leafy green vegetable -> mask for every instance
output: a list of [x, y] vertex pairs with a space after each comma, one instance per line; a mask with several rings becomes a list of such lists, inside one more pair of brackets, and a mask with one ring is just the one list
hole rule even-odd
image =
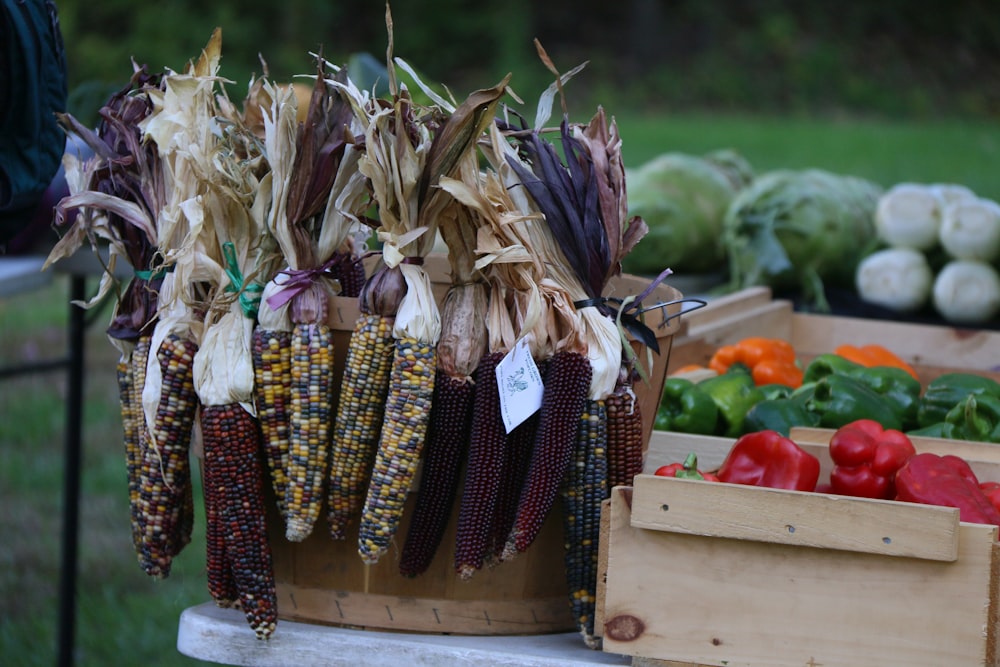
[[649, 229], [648, 233], [622, 261], [624, 271], [636, 274], [657, 274], [667, 267], [678, 273], [722, 272], [725, 268], [725, 252], [721, 240], [723, 220], [726, 210], [735, 196], [752, 178], [752, 169], [742, 157], [732, 151], [720, 151], [703, 157], [679, 153], [666, 153], [627, 173], [629, 215], [642, 217]]
[[859, 260], [871, 251], [877, 242], [874, 229], [874, 212], [882, 190], [879, 185], [858, 177], [835, 174], [817, 169], [800, 170], [781, 170], [765, 173], [737, 195], [731, 203], [724, 219], [723, 240], [729, 258], [730, 288], [740, 289], [754, 285], [767, 285], [777, 289], [800, 290], [806, 301], [818, 311], [830, 310], [825, 295], [824, 283], [853, 287], [855, 271]]

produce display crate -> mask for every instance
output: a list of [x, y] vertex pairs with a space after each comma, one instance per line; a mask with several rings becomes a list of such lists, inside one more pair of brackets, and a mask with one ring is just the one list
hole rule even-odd
[[[606, 504], [602, 524], [602, 561], [606, 581], [599, 591], [599, 625], [603, 630], [604, 651], [633, 656], [633, 665], [702, 666], [800, 666], [847, 667], [999, 665], [997, 640], [1000, 629], [1000, 550], [997, 527], [960, 522], [957, 509], [738, 485], [656, 477], [648, 472], [695, 450], [703, 470], [719, 466], [733, 440], [657, 432], [650, 441], [645, 473], [636, 477], [634, 487], [617, 487]], [[916, 450], [956, 454], [968, 460], [982, 481], [1000, 481], [1000, 448], [980, 443], [914, 437]], [[824, 476], [829, 474], [828, 442], [833, 430], [794, 429], [791, 438], [820, 458]]]
[[[376, 565], [365, 565], [357, 553], [357, 521], [343, 540], [333, 541], [326, 532], [324, 507], [312, 534], [301, 543], [286, 542], [274, 502], [270, 502], [269, 526], [278, 598], [279, 618], [323, 624], [394, 631], [488, 635], [537, 634], [575, 629], [567, 598], [561, 516], [557, 504], [535, 543], [524, 553], [508, 562], [478, 571], [465, 582], [454, 571], [452, 550], [458, 513], [455, 507], [438, 554], [425, 574], [409, 579], [398, 572], [398, 557], [412, 512], [418, 474], [393, 545]], [[665, 378], [673, 334], [677, 331], [680, 304], [647, 312], [647, 323], [656, 333], [661, 354], [654, 356], [648, 382], [637, 382], [635, 389], [644, 417], [644, 442], [648, 440]], [[334, 330], [335, 348], [334, 371], [338, 378], [342, 375], [349, 339], [359, 314], [356, 299], [334, 297], [330, 312], [330, 325]], [[431, 255], [425, 263], [440, 305], [449, 285], [449, 265], [444, 255]], [[624, 274], [613, 280], [606, 296], [624, 297], [641, 293], [648, 285], [648, 280]], [[678, 290], [662, 283], [644, 303], [647, 307], [681, 298]]]
[[832, 352], [837, 345], [879, 343], [889, 348], [915, 368], [923, 384], [949, 371], [971, 372], [1000, 379], [1000, 331], [795, 312], [790, 301], [773, 299], [771, 289], [764, 287], [753, 287], [710, 300], [707, 306], [683, 316], [680, 330], [674, 337], [669, 365], [670, 374], [688, 364], [706, 365], [717, 348], [749, 336], [763, 336], [783, 339], [792, 343], [804, 364], [823, 352]]

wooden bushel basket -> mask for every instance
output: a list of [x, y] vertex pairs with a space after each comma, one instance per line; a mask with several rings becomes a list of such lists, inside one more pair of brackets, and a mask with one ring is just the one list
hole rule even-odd
[[[277, 586], [279, 615], [282, 619], [359, 628], [432, 633], [492, 635], [535, 634], [566, 631], [575, 629], [567, 598], [560, 508], [557, 503], [534, 545], [511, 561], [478, 571], [467, 581], [460, 580], [452, 563], [458, 505], [453, 510], [448, 528], [434, 561], [424, 574], [409, 579], [398, 572], [398, 559], [416, 494], [411, 495], [393, 545], [376, 565], [364, 565], [357, 551], [357, 522], [344, 540], [336, 541], [328, 537], [324, 507], [311, 536], [301, 543], [287, 542], [273, 502], [267, 503], [272, 510], [269, 525]], [[680, 304], [646, 313], [646, 324], [656, 333], [660, 350], [648, 372], [648, 382], [638, 382], [635, 388], [644, 418], [643, 442], [647, 444], [666, 375], [672, 336], [676, 332]], [[337, 297], [332, 305], [335, 334], [335, 375], [341, 378], [351, 333], [359, 314], [355, 299]], [[445, 256], [431, 256], [425, 265], [432, 279], [439, 305], [449, 285], [448, 266]], [[623, 298], [641, 293], [650, 281], [632, 276], [621, 276], [613, 281], [608, 296]], [[642, 303], [645, 307], [680, 299], [679, 291], [663, 283]]]

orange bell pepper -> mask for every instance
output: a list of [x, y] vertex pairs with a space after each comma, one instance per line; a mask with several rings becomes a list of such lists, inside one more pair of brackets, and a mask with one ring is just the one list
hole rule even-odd
[[916, 371], [900, 357], [886, 347], [876, 344], [871, 344], [860, 346], [845, 344], [837, 347], [833, 352], [837, 355], [866, 367], [887, 366], [900, 368], [919, 380]]
[[781, 384], [795, 388], [801, 386], [803, 379], [803, 371], [797, 361], [795, 350], [789, 342], [780, 339], [761, 337], [748, 337], [734, 344], [718, 348], [709, 361], [709, 368], [721, 374], [726, 372], [733, 364], [742, 364], [749, 369], [756, 385], [761, 386], [767, 384]]

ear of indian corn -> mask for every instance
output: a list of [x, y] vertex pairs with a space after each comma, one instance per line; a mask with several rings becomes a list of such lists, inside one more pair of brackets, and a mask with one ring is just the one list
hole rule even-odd
[[504, 550], [503, 560], [508, 560], [527, 549], [537, 536], [559, 492], [560, 485], [572, 455], [578, 424], [585, 407], [592, 375], [592, 368], [586, 356], [574, 351], [562, 350], [552, 355], [546, 371], [538, 429], [525, 482], [520, 492], [516, 520]]
[[352, 257], [344, 266], [338, 277], [341, 287], [340, 296], [353, 298], [359, 296], [366, 280], [366, 274], [364, 264], [359, 257]]
[[147, 362], [151, 346], [151, 338], [148, 334], [139, 337], [132, 352], [130, 360], [132, 382], [131, 387], [130, 405], [135, 436], [134, 444], [126, 447], [127, 464], [130, 473], [129, 488], [134, 546], [136, 551], [140, 567], [147, 573], [156, 572], [156, 566], [150, 556], [145, 538], [145, 519], [141, 495], [143, 482], [142, 475], [144, 460], [149, 444], [149, 435], [142, 403], [142, 395], [145, 384]]
[[266, 639], [273, 633], [277, 622], [277, 603], [271, 551], [267, 537], [263, 496], [264, 472], [260, 457], [260, 433], [257, 421], [237, 403], [221, 405], [203, 406], [201, 420], [204, 443], [204, 459], [207, 494], [211, 494], [215, 505], [213, 514], [222, 533], [226, 557], [236, 589], [238, 601], [251, 628], [259, 639]]
[[607, 495], [607, 414], [603, 400], [588, 400], [580, 421], [572, 457], [562, 488], [565, 565], [570, 605], [575, 622], [586, 644], [593, 649], [600, 645], [594, 634], [594, 617], [596, 606], [596, 597], [601, 504]]
[[496, 371], [497, 366], [504, 356], [502, 352], [490, 352], [483, 356], [474, 374], [475, 383], [471, 429], [467, 462], [462, 490], [456, 531], [454, 565], [461, 578], [466, 579], [483, 566], [488, 550], [494, 524], [496, 507], [505, 471], [502, 470], [507, 433], [502, 417]]
[[140, 482], [139, 473], [141, 454], [137, 417], [133, 403], [134, 389], [134, 370], [131, 360], [118, 361], [116, 372], [118, 381], [120, 409], [122, 422], [130, 513], [130, 520], [133, 546], [137, 553], [140, 547], [140, 524], [138, 514], [138, 505]]
[[331, 454], [328, 496], [328, 523], [331, 536], [335, 539], [345, 539], [348, 526], [360, 513], [380, 436], [393, 353], [392, 318], [371, 314], [362, 314], [356, 324], [349, 343], [336, 414]]
[[291, 386], [292, 377], [291, 368], [291, 332], [258, 327], [253, 332], [252, 353], [255, 380], [254, 387], [255, 402], [271, 484], [279, 511], [283, 520], [287, 518], [286, 498], [289, 445]]
[[319, 323], [296, 323], [292, 333], [291, 363], [292, 379], [290, 390], [291, 394], [290, 437], [286, 474], [287, 482], [285, 501], [287, 514], [286, 537], [289, 541], [298, 542], [304, 540], [311, 532], [321, 508], [327, 473], [331, 433], [334, 343], [329, 325]]
[[161, 392], [155, 415], [153, 433], [143, 454], [140, 476], [140, 506], [142, 514], [144, 566], [148, 575], [164, 578], [169, 575], [172, 560], [190, 541], [194, 506], [189, 502], [191, 479], [189, 454], [192, 431], [198, 408], [198, 400], [193, 381], [193, 360], [198, 344], [184, 336], [172, 332], [162, 340], [156, 354], [161, 373]]
[[[204, 455], [202, 469], [203, 497], [206, 521], [205, 533], [206, 537], [206, 568], [207, 588], [212, 599], [218, 607], [227, 608], [239, 606], [239, 596], [226, 548], [226, 528], [222, 515], [222, 510], [226, 503], [226, 478], [223, 474], [223, 464], [225, 453], [219, 450], [220, 445], [206, 443], [207, 447]], [[204, 407], [201, 417], [202, 425], [207, 424], [208, 420]], [[212, 447], [215, 460], [209, 462], [208, 452]]]
[[401, 520], [404, 505], [418, 464], [425, 439], [433, 395], [436, 370], [436, 346], [407, 335], [396, 340], [385, 407], [385, 417], [360, 522], [358, 544], [362, 561], [374, 564], [388, 548]]
[[642, 416], [640, 405], [630, 387], [620, 386], [605, 398], [607, 413], [607, 440], [608, 480], [609, 488], [616, 486], [628, 486], [632, 484], [634, 476], [642, 471], [643, 462], [642, 441]]
[[[520, 492], [526, 478], [530, 462], [532, 450], [537, 433], [539, 420], [539, 411], [536, 411], [507, 435], [504, 456], [502, 480], [496, 508], [489, 550], [487, 556], [489, 565], [495, 565], [500, 562], [508, 538], [516, 520]], [[547, 366], [547, 360], [540, 360], [536, 362], [540, 376], [544, 378]]]
[[469, 430], [474, 384], [467, 378], [454, 377], [439, 368], [437, 375], [423, 456], [419, 488], [406, 537], [400, 557], [399, 570], [405, 576], [416, 576], [426, 571], [439, 547], [452, 511], [458, 489], [469, 440]]

